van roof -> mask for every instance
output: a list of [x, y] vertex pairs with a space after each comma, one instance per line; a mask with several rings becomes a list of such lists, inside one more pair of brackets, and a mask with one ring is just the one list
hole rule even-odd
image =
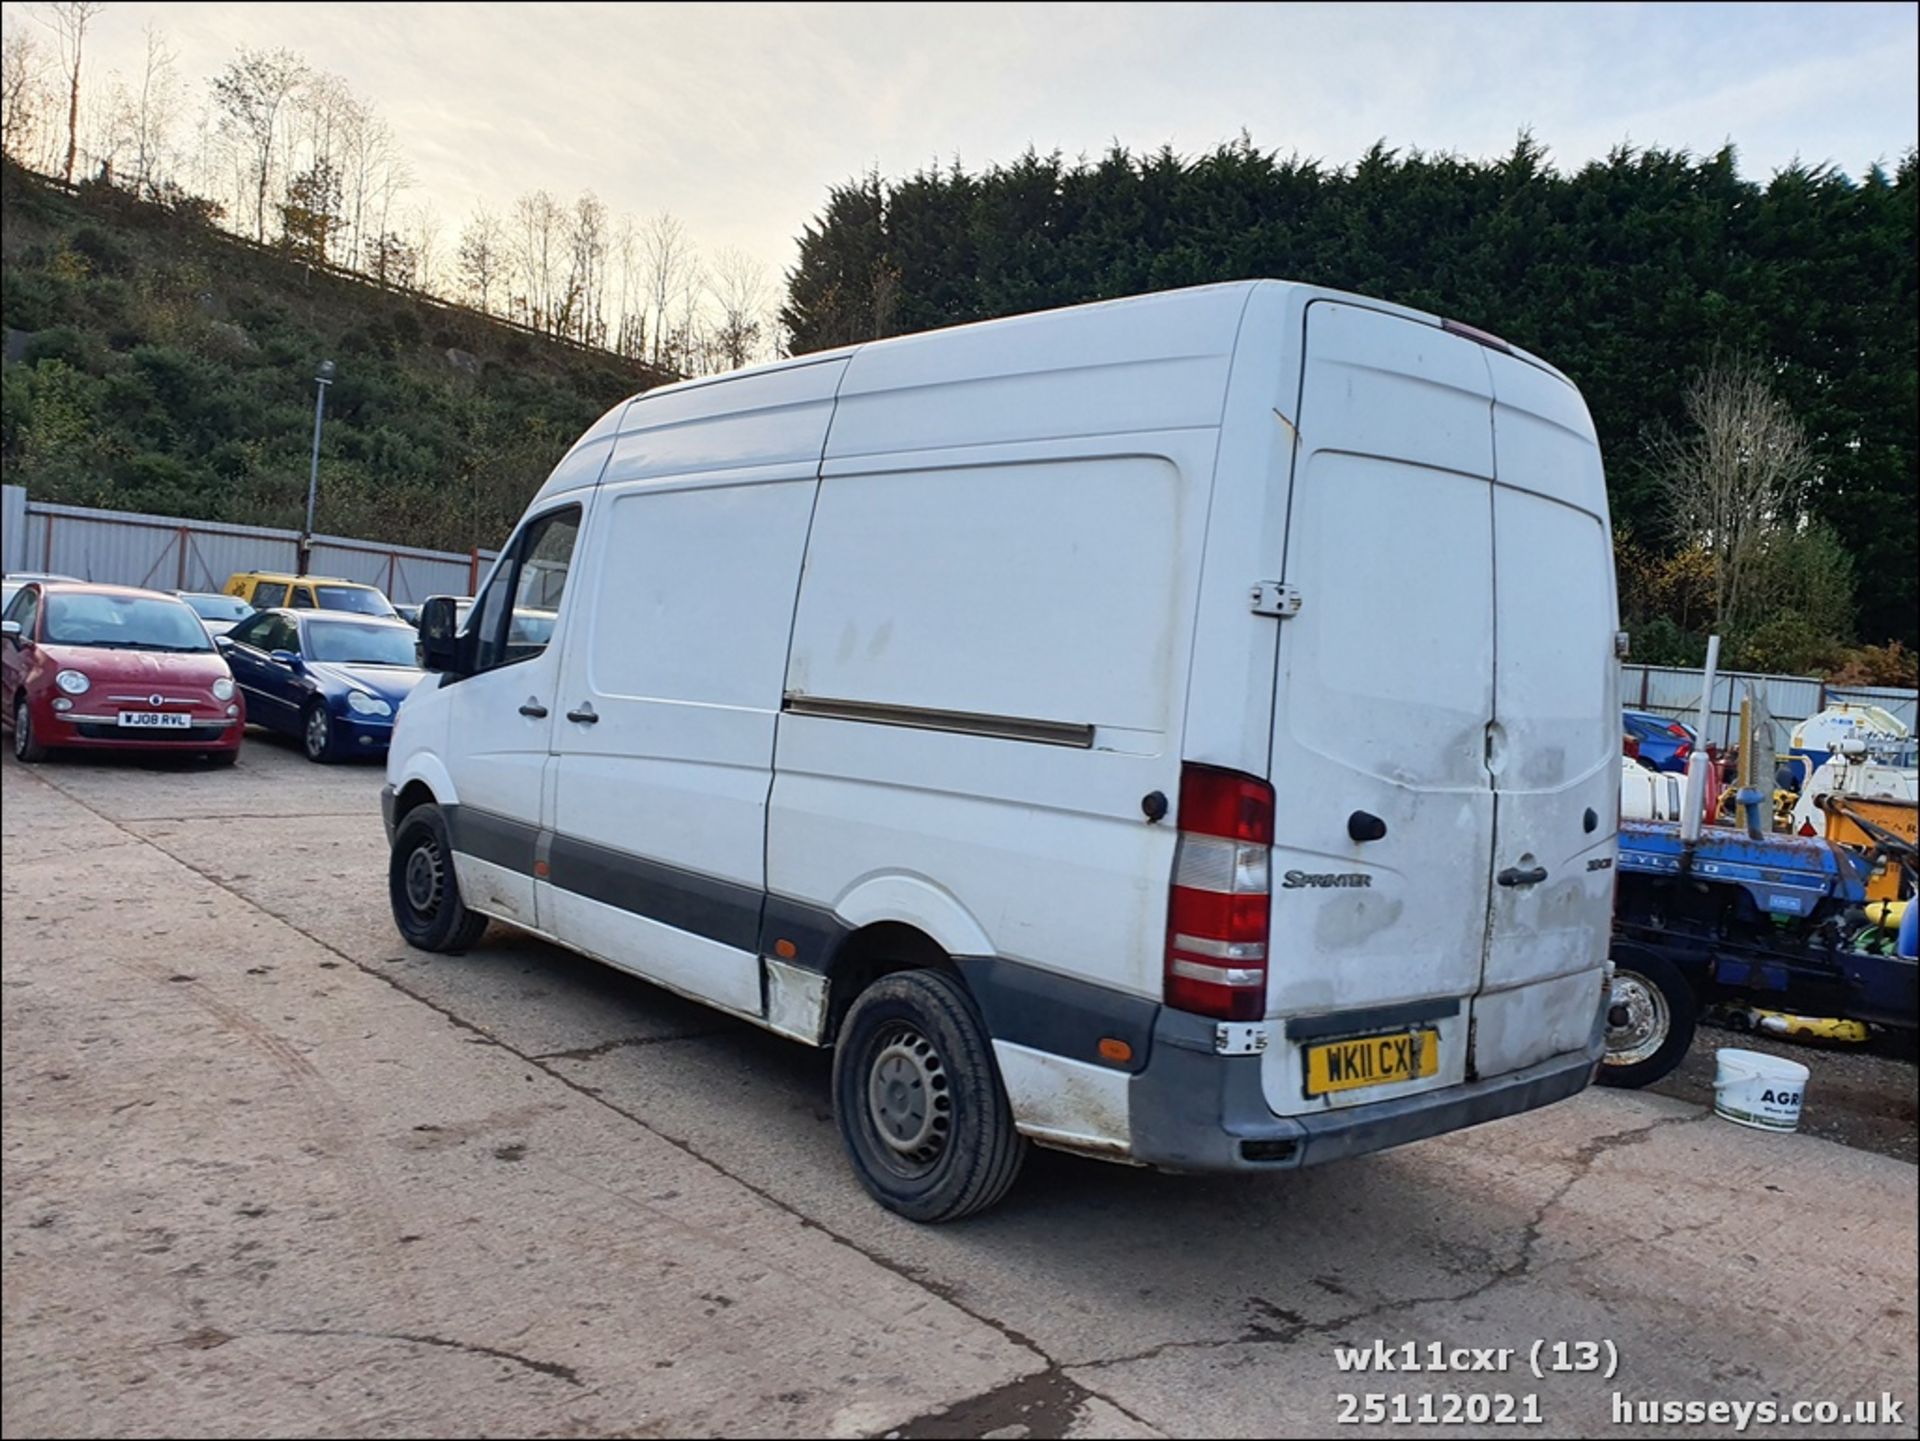
[[[1137, 312], [1159, 311], [1160, 323], [1143, 328], [1162, 333], [1178, 312], [1224, 296], [1244, 297], [1257, 288], [1284, 288], [1310, 292], [1319, 297], [1357, 302], [1430, 325], [1446, 323], [1442, 316], [1377, 298], [1306, 283], [1273, 279], [1254, 279], [1180, 288], [1052, 308], [856, 343], [748, 366], [718, 375], [692, 378], [628, 396], [628, 403], [724, 384], [741, 378], [789, 370], [864, 353], [893, 350], [922, 343], [931, 338], [1041, 325], [1066, 331], [1074, 327], [1090, 326], [1126, 312], [1130, 321], [1138, 320]], [[1549, 363], [1514, 345], [1512, 354], [1572, 384], [1570, 380]]]
[[[701, 394], [745, 381], [791, 376], [791, 384], [772, 385], [777, 401], [759, 400], [754, 408], [844, 397], [879, 388], [896, 389], [978, 378], [992, 370], [1004, 376], [1009, 357], [1016, 371], [1108, 367], [1137, 357], [1140, 361], [1230, 356], [1248, 298], [1259, 288], [1305, 291], [1313, 298], [1346, 300], [1435, 327], [1444, 323], [1440, 316], [1372, 298], [1298, 282], [1258, 279], [1176, 289], [1033, 312], [858, 343], [674, 383], [635, 394], [615, 405], [578, 440], [544, 483], [534, 500], [595, 484], [615, 438], [635, 430], [679, 426], [731, 408], [721, 396]], [[1565, 374], [1515, 346], [1510, 353], [1571, 385]], [[883, 356], [887, 384], [875, 387], [862, 372]], [[1019, 339], [1010, 358], [1006, 342]]]

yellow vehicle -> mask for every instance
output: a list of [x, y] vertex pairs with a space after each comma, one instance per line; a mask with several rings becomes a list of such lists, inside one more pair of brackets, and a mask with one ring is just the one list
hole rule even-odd
[[241, 598], [258, 610], [280, 607], [333, 610], [393, 618], [397, 613], [385, 594], [375, 587], [340, 578], [256, 571], [233, 573], [224, 587], [224, 593]]

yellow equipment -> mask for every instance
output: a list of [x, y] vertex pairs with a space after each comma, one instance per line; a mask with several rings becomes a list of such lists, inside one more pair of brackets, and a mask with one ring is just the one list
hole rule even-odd
[[[1848, 795], [1827, 797], [1824, 807], [1827, 840], [1873, 856], [1880, 850], [1884, 837], [1874, 835], [1867, 827], [1903, 838], [1910, 846], [1920, 839], [1920, 804], [1913, 800]], [[1866, 886], [1868, 902], [1888, 902], [1901, 900], [1904, 869], [1881, 858]]]

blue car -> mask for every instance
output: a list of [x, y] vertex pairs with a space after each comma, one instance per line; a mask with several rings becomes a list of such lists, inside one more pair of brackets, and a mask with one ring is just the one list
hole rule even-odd
[[1696, 742], [1695, 733], [1687, 726], [1670, 718], [1647, 712], [1627, 710], [1623, 713], [1625, 733], [1639, 741], [1638, 757], [1641, 763], [1654, 770], [1684, 773]]
[[248, 722], [298, 738], [308, 759], [322, 763], [353, 755], [384, 756], [399, 705], [425, 674], [417, 665], [417, 632], [402, 620], [328, 611], [273, 609], [256, 613], [216, 640], [244, 697]]

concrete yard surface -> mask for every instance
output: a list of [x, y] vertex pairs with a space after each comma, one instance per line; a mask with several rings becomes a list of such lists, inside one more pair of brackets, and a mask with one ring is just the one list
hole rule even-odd
[[[958, 1226], [918, 1228], [875, 1207], [843, 1161], [829, 1111], [828, 1058], [497, 925], [463, 958], [408, 951], [387, 918], [377, 767], [322, 768], [255, 734], [234, 771], [95, 760], [0, 766], [4, 1012], [4, 1429], [8, 1435], [1275, 1435], [1406, 1430], [1338, 1423], [1341, 1393], [1532, 1398], [1544, 1436], [1612, 1430], [1614, 1400], [1842, 1402], [1890, 1394], [1905, 1410], [1892, 1426], [1771, 1425], [1772, 1435], [1914, 1435], [1916, 1400], [1916, 1167], [1811, 1136], [1749, 1132], [1673, 1097], [1592, 1090], [1558, 1107], [1342, 1165], [1268, 1177], [1174, 1177], [1037, 1152], [1005, 1205]], [[1343, 1371], [1338, 1347], [1471, 1347], [1504, 1370]], [[1610, 1343], [1617, 1374], [1531, 1374], [1533, 1342]]]

